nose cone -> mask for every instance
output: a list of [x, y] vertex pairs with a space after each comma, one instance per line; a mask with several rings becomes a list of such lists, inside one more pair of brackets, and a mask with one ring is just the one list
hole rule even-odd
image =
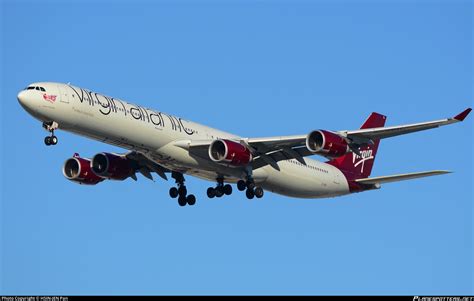
[[17, 96], [18, 101], [24, 110], [31, 114], [34, 114], [35, 110], [33, 103], [34, 103], [31, 93], [28, 93], [31, 91], [24, 90], [22, 91], [20, 91]]
[[22, 106], [26, 106], [27, 99], [26, 94], [26, 90], [23, 90], [18, 93], [17, 98], [19, 102]]

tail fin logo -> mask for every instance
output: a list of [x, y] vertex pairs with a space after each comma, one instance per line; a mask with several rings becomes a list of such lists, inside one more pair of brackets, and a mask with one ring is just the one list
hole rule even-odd
[[364, 171], [364, 166], [366, 161], [369, 160], [373, 160], [374, 158], [372, 149], [370, 149], [366, 150], [360, 151], [361, 156], [357, 155], [358, 154], [353, 153], [353, 161], [354, 167], [358, 167], [360, 164], [361, 168], [361, 173], [365, 172]]

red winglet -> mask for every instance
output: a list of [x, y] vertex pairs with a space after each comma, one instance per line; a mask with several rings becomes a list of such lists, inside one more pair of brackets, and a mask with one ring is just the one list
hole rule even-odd
[[454, 119], [458, 120], [459, 121], [463, 121], [471, 111], [472, 109], [470, 108], [468, 108], [462, 112], [454, 117]]

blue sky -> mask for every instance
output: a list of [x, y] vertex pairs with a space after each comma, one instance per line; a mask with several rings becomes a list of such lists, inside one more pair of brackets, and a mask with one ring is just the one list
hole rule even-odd
[[59, 131], [57, 147], [43, 146], [44, 129], [17, 104], [16, 93], [35, 80], [66, 82], [249, 137], [303, 134], [318, 128], [337, 130], [358, 128], [369, 113], [375, 111], [388, 115], [388, 126], [449, 117], [473, 105], [473, 5], [471, 1], [276, 1], [261, 1], [85, 2], [5, 1], [1, 2], [1, 124], [2, 128], [1, 167], [1, 269], [0, 294], [448, 294], [473, 294], [472, 115], [462, 124], [382, 141], [373, 170], [374, 176], [435, 169], [454, 170], [450, 175], [384, 185], [380, 190], [331, 199], [300, 200], [267, 193], [263, 199], [248, 201], [241, 192], [222, 199], [206, 199], [205, 191], [212, 183], [187, 177], [188, 189], [198, 196], [197, 206], [180, 208], [167, 194], [172, 182], [146, 180], [102, 183], [89, 188], [66, 181], [61, 172], [62, 163], [76, 151], [89, 158], [98, 152], [120, 149]]

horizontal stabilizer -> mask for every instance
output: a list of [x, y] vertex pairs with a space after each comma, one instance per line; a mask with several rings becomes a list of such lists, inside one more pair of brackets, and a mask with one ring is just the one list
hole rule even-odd
[[381, 184], [400, 181], [413, 179], [418, 178], [444, 174], [451, 173], [450, 171], [440, 170], [434, 170], [436, 171], [432, 171], [418, 172], [405, 174], [386, 176], [374, 177], [370, 178], [356, 179], [355, 182], [362, 184]]

